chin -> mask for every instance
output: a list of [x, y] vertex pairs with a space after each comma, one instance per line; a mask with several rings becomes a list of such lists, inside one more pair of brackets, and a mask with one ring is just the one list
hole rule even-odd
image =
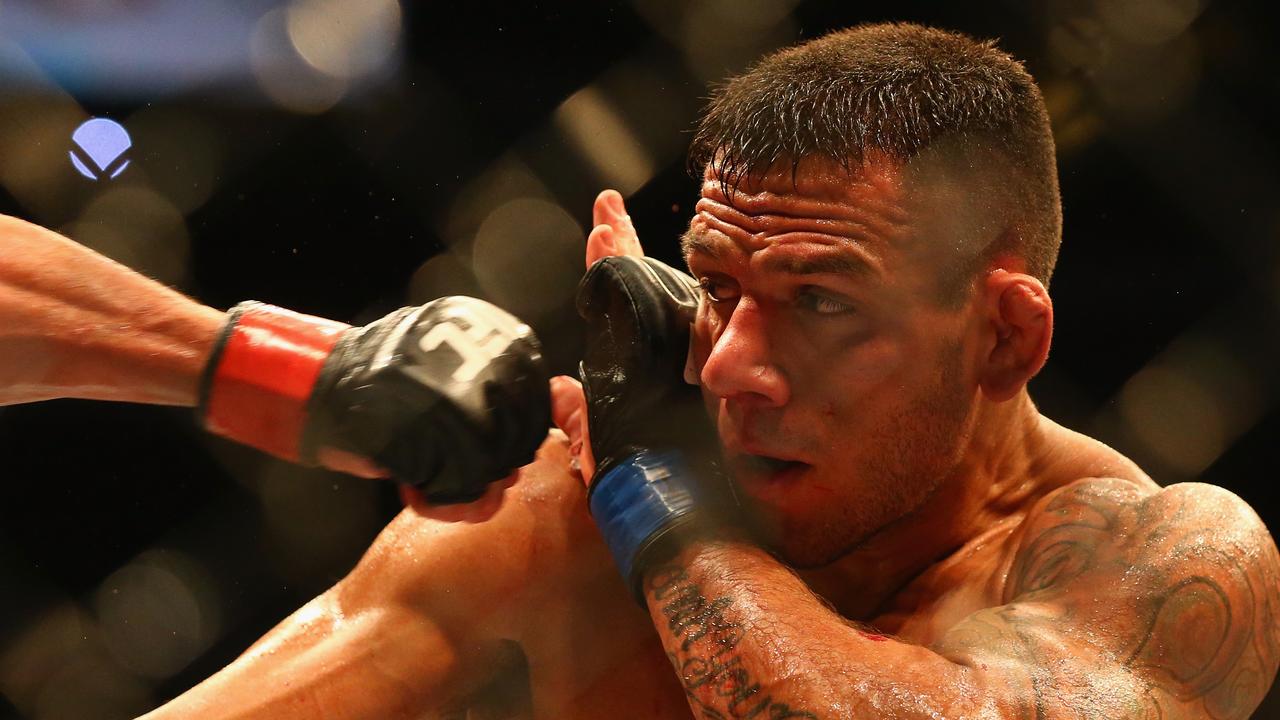
[[776, 556], [788, 565], [798, 570], [815, 569], [827, 566], [843, 558], [858, 549], [867, 539], [869, 535], [862, 534], [851, 540], [835, 541], [829, 538], [790, 538], [777, 544], [773, 551]]
[[837, 521], [825, 518], [798, 517], [794, 514], [780, 515], [773, 508], [766, 509], [757, 507], [753, 513], [753, 524], [764, 547], [786, 564], [796, 569], [813, 569], [825, 566], [837, 561], [856, 550], [874, 534], [856, 521], [850, 522], [848, 518]]

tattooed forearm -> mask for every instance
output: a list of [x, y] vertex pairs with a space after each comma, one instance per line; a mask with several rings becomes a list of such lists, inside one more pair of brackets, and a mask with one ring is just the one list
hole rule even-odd
[[1014, 543], [1000, 603], [952, 621], [940, 639], [927, 648], [871, 636], [850, 628], [807, 592], [798, 579], [766, 554], [736, 545], [690, 549], [676, 562], [648, 573], [645, 591], [652, 616], [695, 716], [706, 719], [753, 718], [760, 720], [851, 716], [882, 717], [1123, 718], [1127, 720], [1245, 720], [1260, 703], [1280, 666], [1280, 557], [1267, 530], [1247, 505], [1226, 491], [1197, 484], [1155, 490], [1119, 480], [1089, 479], [1060, 489], [1032, 507]]
[[759, 718], [763, 720], [783, 720], [787, 718], [806, 718], [817, 720], [818, 715], [775, 700], [750, 673], [737, 650], [745, 632], [743, 627], [727, 618], [725, 613], [733, 604], [728, 596], [709, 599], [701, 587], [690, 578], [686, 570], [676, 565], [667, 565], [650, 572], [647, 588], [652, 606], [659, 609], [666, 629], [675, 642], [668, 655], [689, 698], [691, 707], [700, 717], [716, 720], [728, 718]]

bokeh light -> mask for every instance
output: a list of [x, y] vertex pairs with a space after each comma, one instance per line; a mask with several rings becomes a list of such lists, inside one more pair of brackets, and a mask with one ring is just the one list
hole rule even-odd
[[422, 304], [441, 297], [455, 295], [480, 296], [484, 293], [465, 258], [460, 257], [452, 251], [444, 251], [431, 258], [416, 271], [411, 279], [406, 300], [411, 304]]
[[495, 207], [518, 198], [535, 198], [551, 200], [551, 192], [541, 178], [513, 153], [507, 153], [492, 164], [460, 190], [447, 213], [442, 214], [443, 220], [438, 229], [441, 235], [451, 247], [459, 247], [470, 242], [482, 223]]
[[289, 37], [287, 26], [288, 15], [286, 9], [278, 8], [265, 13], [255, 26], [250, 43], [250, 56], [254, 73], [263, 92], [272, 100], [288, 110], [306, 114], [318, 114], [333, 108], [346, 94], [349, 84], [346, 78], [321, 72], [301, 57]]
[[1125, 387], [1120, 398], [1120, 410], [1130, 429], [1146, 446], [1148, 451], [1157, 455], [1182, 476], [1190, 477], [1201, 471], [1220, 455], [1225, 446], [1225, 421], [1222, 408], [1210, 391], [1193, 378], [1175, 368], [1156, 366], [1147, 368], [1133, 377]]
[[796, 24], [790, 13], [797, 4], [796, 0], [698, 0], [694, 2], [680, 2], [676, 0], [639, 0], [635, 4], [637, 11], [660, 33], [681, 48], [688, 65], [696, 77], [709, 82], [719, 81], [729, 74], [738, 72], [763, 53], [787, 43], [796, 36]]
[[347, 478], [340, 482], [317, 482], [317, 478], [302, 476], [278, 465], [271, 465], [255, 485], [264, 512], [267, 532], [271, 541], [269, 553], [274, 573], [283, 581], [297, 581], [328, 565], [334, 555], [350, 547], [352, 539], [367, 537], [378, 524], [377, 489], [372, 482]]
[[88, 115], [65, 94], [41, 94], [0, 102], [0, 184], [24, 205], [34, 217], [46, 223], [63, 221], [75, 211], [75, 189], [91, 182], [74, 171], [68, 156], [71, 132], [81, 123], [88, 119]]
[[490, 300], [529, 322], [536, 322], [548, 313], [567, 309], [582, 272], [585, 234], [582, 228], [564, 208], [549, 201], [532, 198], [520, 198], [508, 202], [494, 209], [482, 223], [471, 246], [471, 262], [478, 283]]
[[601, 91], [592, 85], [577, 92], [558, 107], [554, 116], [556, 125], [566, 134], [572, 144], [589, 161], [604, 184], [626, 195], [633, 193], [654, 176], [657, 170], [656, 162]]
[[140, 185], [122, 185], [109, 189], [91, 200], [79, 219], [59, 229], [61, 233], [129, 267], [168, 284], [179, 284], [185, 277], [189, 253], [189, 240], [183, 214], [167, 199], [148, 187]]
[[1160, 44], [1171, 40], [1185, 32], [1201, 11], [1203, 6], [1201, 0], [1100, 0], [1097, 4], [1098, 14], [1108, 30], [1127, 41], [1142, 44]]
[[0, 654], [0, 692], [29, 719], [36, 720], [71, 720], [88, 717], [132, 717], [148, 709], [155, 702], [149, 685], [116, 662], [104, 645], [99, 627], [91, 616], [75, 604], [65, 601], [52, 606], [27, 625], [19, 636], [10, 640]]
[[1128, 381], [1117, 397], [1117, 407], [1122, 424], [1119, 434], [1129, 440], [1122, 449], [1159, 476], [1162, 482], [1193, 479], [1200, 476], [1243, 434], [1257, 423], [1267, 406], [1261, 393], [1262, 381], [1234, 351], [1220, 341], [1197, 334], [1189, 334], [1173, 344]]
[[398, 42], [401, 20], [400, 5], [394, 0], [363, 0], [357, 3], [346, 0], [294, 0], [286, 10], [286, 26], [288, 36], [299, 56], [320, 72], [339, 78], [352, 78], [373, 73], [384, 68]]
[[1115, 43], [1105, 63], [1100, 66], [1094, 78], [1100, 97], [1128, 123], [1149, 121], [1177, 111], [1195, 92], [1201, 76], [1201, 58], [1198, 46], [1194, 38], [1184, 35], [1169, 42], [1157, 45]]
[[163, 679], [176, 673], [197, 657], [221, 632], [220, 604], [216, 589], [209, 575], [194, 558], [174, 550], [150, 550], [105, 579], [94, 594], [93, 605], [107, 648], [123, 666], [144, 677]]
[[217, 128], [194, 113], [178, 112], [168, 108], [148, 107], [128, 116], [128, 127], [143, 155], [142, 160], [151, 186], [186, 216], [201, 207], [216, 189], [219, 177], [225, 166], [228, 150], [226, 137]]

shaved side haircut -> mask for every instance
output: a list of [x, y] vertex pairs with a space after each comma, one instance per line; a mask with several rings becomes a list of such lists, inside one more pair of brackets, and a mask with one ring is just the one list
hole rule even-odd
[[730, 194], [743, 179], [789, 162], [794, 174], [803, 158], [822, 157], [837, 161], [852, 172], [861, 167], [867, 153], [878, 152], [906, 165], [930, 151], [938, 155], [996, 211], [997, 233], [958, 261], [964, 286], [984, 261], [997, 253], [1011, 253], [1025, 260], [1027, 272], [1048, 285], [1058, 255], [1062, 224], [1054, 142], [1042, 94], [1023, 64], [997, 48], [994, 41], [979, 41], [962, 34], [906, 23], [857, 25], [775, 53], [717, 89], [699, 124], [690, 151], [690, 170], [700, 176], [709, 166]]

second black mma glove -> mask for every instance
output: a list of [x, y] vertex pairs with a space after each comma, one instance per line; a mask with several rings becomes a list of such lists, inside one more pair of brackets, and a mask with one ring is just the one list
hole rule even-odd
[[702, 403], [700, 389], [683, 381], [692, 324], [698, 305], [698, 287], [693, 278], [651, 258], [616, 256], [596, 261], [581, 281], [576, 300], [578, 312], [586, 320], [588, 341], [580, 372], [587, 404], [589, 436], [596, 467], [589, 493], [589, 506], [629, 587], [641, 598], [640, 583], [647, 568], [673, 554], [681, 538], [717, 527], [732, 509], [726, 484], [716, 468], [717, 438]]
[[320, 448], [332, 448], [375, 461], [398, 480], [418, 486], [432, 502], [462, 502], [480, 497], [488, 483], [531, 461], [550, 424], [549, 377], [537, 340], [529, 327], [498, 307], [471, 297], [446, 297], [418, 307], [403, 308], [363, 327], [352, 327], [252, 301], [233, 307], [202, 378], [198, 414], [206, 429], [292, 461], [315, 465]]

